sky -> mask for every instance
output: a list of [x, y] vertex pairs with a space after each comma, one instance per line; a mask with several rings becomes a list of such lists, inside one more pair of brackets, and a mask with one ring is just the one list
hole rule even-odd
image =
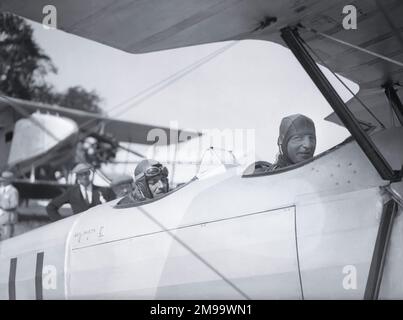
[[[54, 29], [45, 29], [41, 24], [30, 22], [34, 30], [34, 38], [52, 60], [58, 70], [57, 74], [48, 76], [47, 80], [60, 92], [71, 86], [80, 85], [88, 90], [95, 90], [103, 100], [101, 106], [109, 116], [119, 119], [161, 126], [176, 125], [180, 128], [207, 133], [202, 138], [179, 144], [176, 155], [176, 161], [198, 161], [205, 154], [205, 147], [212, 143], [216, 148], [231, 149], [237, 158], [247, 161], [253, 159], [274, 162], [277, 151], [278, 128], [282, 118], [291, 114], [302, 113], [313, 119], [316, 126], [317, 142], [316, 155], [341, 142], [349, 135], [347, 130], [338, 125], [322, 120], [333, 111], [289, 50], [279, 45], [265, 41], [251, 40], [236, 42], [223, 42], [144, 54], [131, 54]], [[173, 152], [165, 155], [166, 148], [159, 148], [154, 155], [149, 147], [133, 146], [139, 151], [163, 160], [172, 160]], [[195, 174], [195, 166], [182, 166], [174, 171], [177, 182], [186, 180]], [[343, 99], [347, 101], [351, 96], [331, 74], [322, 68]], [[237, 137], [234, 143], [223, 143], [219, 136], [224, 130]], [[107, 169], [120, 172], [133, 170], [134, 165], [123, 165]], [[117, 160], [136, 160], [123, 151], [118, 154]], [[346, 80], [353, 92], [358, 92], [358, 85]]]

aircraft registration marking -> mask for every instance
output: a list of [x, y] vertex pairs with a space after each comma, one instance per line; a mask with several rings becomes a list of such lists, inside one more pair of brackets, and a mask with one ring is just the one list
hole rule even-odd
[[36, 300], [42, 300], [43, 298], [43, 286], [42, 282], [43, 274], [44, 254], [44, 252], [39, 252], [38, 254], [37, 252], [36, 263], [35, 282], [35, 292]]
[[105, 228], [102, 224], [102, 226], [91, 228], [81, 231], [79, 231], [75, 232], [74, 237], [76, 243], [80, 244], [94, 239], [94, 238], [101, 241], [104, 236], [104, 230]]
[[[37, 300], [43, 300], [43, 286], [42, 282], [43, 276], [44, 252], [38, 252], [36, 258], [35, 283], [35, 296]], [[10, 263], [9, 276], [8, 286], [9, 300], [16, 300], [16, 284], [17, 266], [18, 258], [16, 257], [10, 259]]]
[[16, 278], [17, 262], [17, 258], [13, 258], [11, 259], [10, 260], [9, 282], [8, 286], [9, 294], [9, 300], [15, 300], [16, 298], [16, 289], [15, 282]]

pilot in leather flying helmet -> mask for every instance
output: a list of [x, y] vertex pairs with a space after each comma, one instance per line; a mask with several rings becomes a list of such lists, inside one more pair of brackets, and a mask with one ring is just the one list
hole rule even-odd
[[134, 173], [134, 179], [135, 179], [133, 191], [119, 202], [118, 205], [123, 205], [136, 203], [151, 199], [157, 198], [165, 194], [169, 191], [169, 187], [168, 172], [167, 168], [159, 162], [155, 160], [149, 159], [145, 159], [140, 162], [136, 167]]
[[141, 161], [136, 167], [134, 172], [135, 180], [136, 185], [143, 197], [150, 199], [157, 197], [166, 193], [169, 191], [168, 170], [159, 162], [155, 160], [150, 159], [146, 159]]
[[280, 125], [278, 143], [279, 149], [279, 153], [276, 161], [273, 165], [272, 170], [296, 164], [305, 160], [312, 158], [314, 154], [316, 146], [316, 134], [314, 122], [309, 118], [301, 114], [295, 114], [283, 118]]

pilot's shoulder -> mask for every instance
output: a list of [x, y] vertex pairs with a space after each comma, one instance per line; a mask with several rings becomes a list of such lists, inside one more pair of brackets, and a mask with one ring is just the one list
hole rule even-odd
[[265, 161], [257, 161], [248, 166], [244, 172], [245, 175], [252, 174], [256, 174], [269, 172], [273, 170], [274, 166], [274, 165], [269, 162]]
[[273, 171], [276, 169], [276, 166], [272, 164], [266, 164], [268, 165], [263, 165], [256, 168], [255, 169], [254, 173], [265, 173]]
[[132, 204], [136, 203], [135, 202], [135, 200], [129, 195], [127, 195], [125, 196], [119, 200], [116, 204], [116, 206], [124, 206]]
[[139, 190], [134, 190], [132, 193], [125, 196], [117, 202], [116, 206], [123, 206], [136, 204], [138, 203], [146, 200], [146, 198], [141, 195], [138, 191]]

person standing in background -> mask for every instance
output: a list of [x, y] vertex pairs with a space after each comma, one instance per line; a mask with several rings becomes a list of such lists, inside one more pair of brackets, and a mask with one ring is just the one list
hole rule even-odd
[[46, 208], [48, 214], [51, 220], [55, 221], [62, 218], [58, 210], [63, 204], [70, 203], [74, 215], [87, 210], [93, 207], [111, 200], [114, 198], [111, 193], [106, 188], [102, 188], [94, 185], [93, 184], [90, 178], [92, 169], [88, 164], [80, 163], [74, 167], [72, 171], [76, 176], [77, 180], [77, 184], [69, 189], [64, 193], [51, 201]]
[[14, 226], [18, 219], [17, 209], [19, 202], [19, 194], [17, 189], [11, 183], [14, 177], [13, 173], [9, 171], [3, 171], [0, 177], [0, 240], [4, 240], [9, 238], [13, 236], [14, 230]]

